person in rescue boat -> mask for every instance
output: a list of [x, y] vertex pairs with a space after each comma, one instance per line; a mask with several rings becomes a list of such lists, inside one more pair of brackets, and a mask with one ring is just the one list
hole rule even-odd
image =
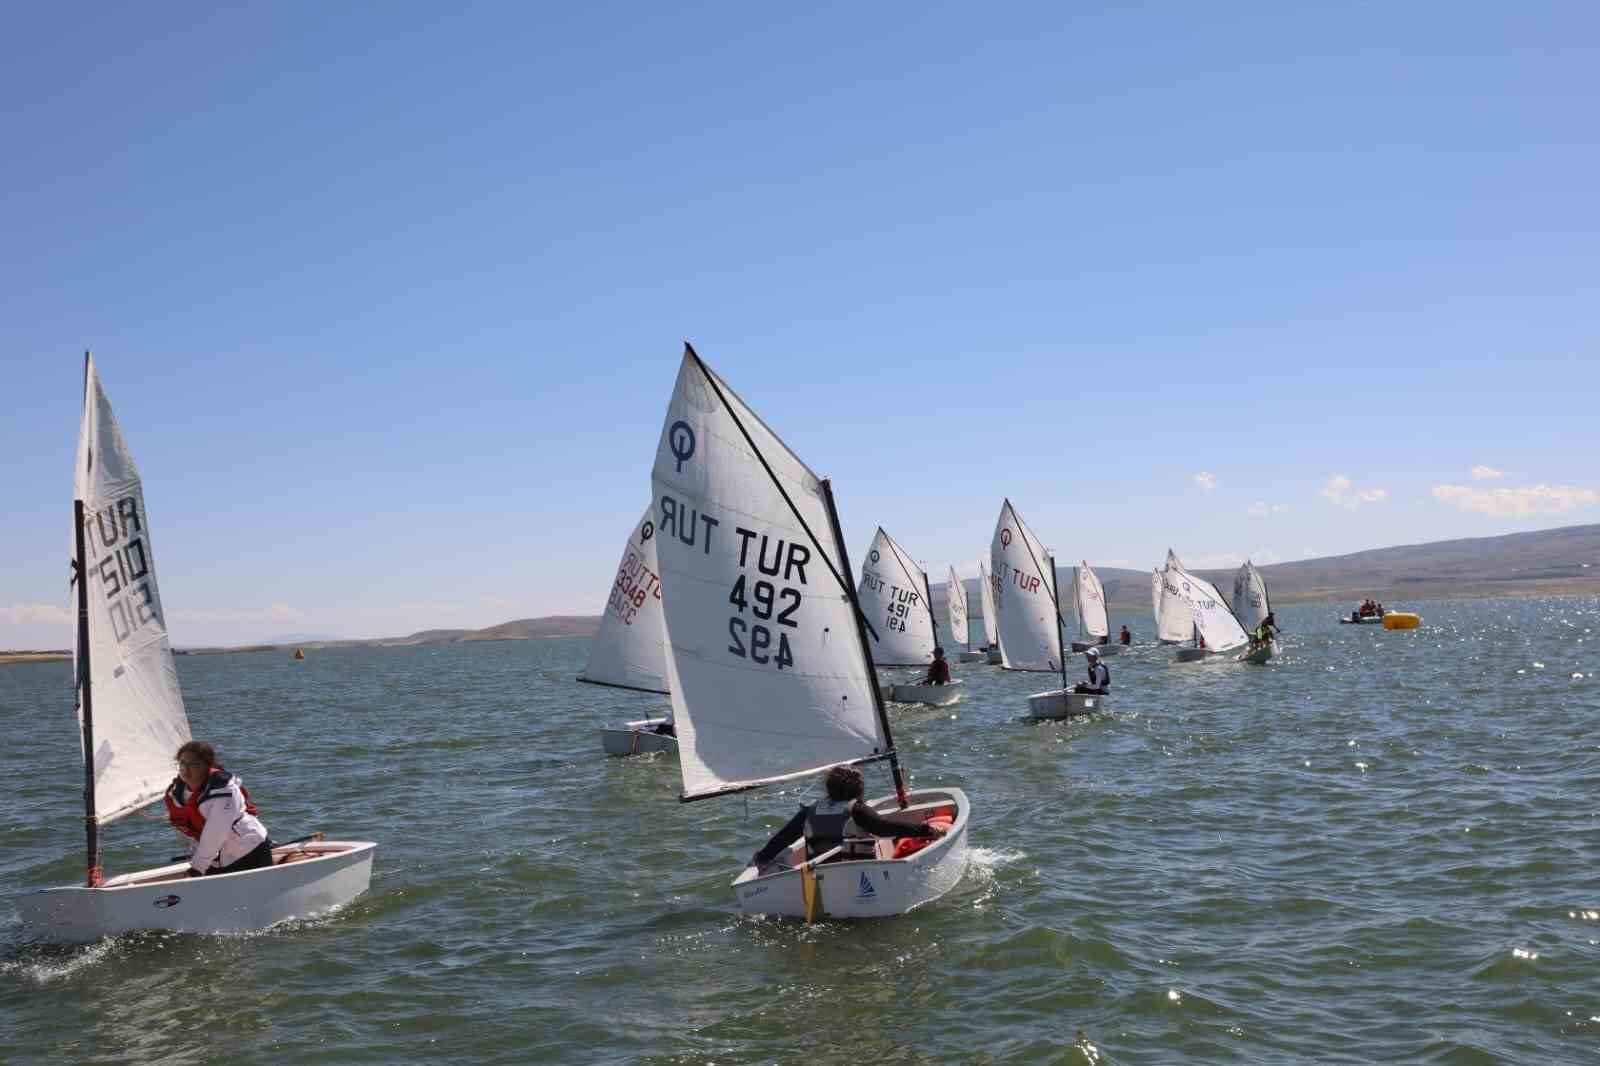
[[951, 672], [942, 647], [936, 647], [933, 652], [934, 658], [922, 683], [933, 685], [944, 685], [951, 682]]
[[1109, 670], [1100, 660], [1098, 651], [1091, 647], [1085, 652], [1088, 670], [1088, 682], [1075, 685], [1073, 691], [1076, 694], [1108, 695], [1111, 681]]
[[187, 877], [247, 871], [272, 866], [272, 846], [269, 836], [238, 776], [227, 771], [218, 761], [213, 744], [190, 739], [177, 750], [178, 775], [167, 789], [164, 800], [170, 824], [186, 839], [190, 861]]
[[813, 859], [851, 839], [863, 836], [937, 838], [945, 835], [945, 828], [923, 824], [910, 825], [893, 821], [879, 814], [864, 802], [864, 780], [860, 770], [852, 766], [843, 765], [830, 768], [823, 776], [827, 799], [802, 805], [798, 813], [772, 836], [764, 847], [753, 854], [751, 861], [758, 869], [769, 865], [783, 852], [803, 836], [806, 842], [807, 859]]

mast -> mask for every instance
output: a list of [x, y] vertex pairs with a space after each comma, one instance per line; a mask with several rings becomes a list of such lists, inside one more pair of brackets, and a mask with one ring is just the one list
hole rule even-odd
[[1060, 603], [1058, 574], [1054, 557], [1052, 553], [1046, 550], [1045, 557], [1049, 567], [1049, 574], [1051, 581], [1052, 593], [1055, 603], [1055, 616], [1057, 621], [1058, 659], [1060, 666], [1063, 691], [1067, 686], [1067, 674], [1065, 660], [1064, 624], [1059, 613]]
[[924, 589], [925, 601], [930, 618], [931, 631], [935, 647], [939, 646], [937, 634], [938, 624], [933, 610], [931, 592], [931, 588], [926, 570], [924, 567]]
[[[897, 755], [865, 626], [865, 619], [860, 607], [854, 584], [848, 581], [840, 581], [850, 603], [855, 621], [858, 640], [865, 656], [874, 706], [884, 737], [898, 804], [904, 810], [909, 804], [904, 777]], [[840, 556], [841, 569], [847, 574], [851, 572], [847, 549], [843, 538], [829, 479], [819, 479], [819, 488], [828, 513], [833, 538]]]
[[[94, 764], [94, 746], [85, 532], [85, 509], [81, 498], [74, 501], [74, 525], [76, 556], [73, 564], [78, 587], [77, 654], [77, 694], [81, 717], [82, 743], [84, 766], [84, 791], [86, 842], [86, 880], [88, 887], [97, 888], [103, 883], [100, 855], [101, 849], [95, 797]], [[89, 352], [85, 352], [85, 406], [88, 402]]]

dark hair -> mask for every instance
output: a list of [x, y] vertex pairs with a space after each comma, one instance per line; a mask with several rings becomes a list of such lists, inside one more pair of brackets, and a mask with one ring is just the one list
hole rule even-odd
[[194, 740], [186, 741], [178, 750], [175, 757], [180, 761], [187, 753], [194, 756], [205, 762], [208, 768], [221, 768], [214, 746], [209, 742]]
[[829, 768], [824, 779], [825, 788], [829, 799], [838, 802], [862, 798], [864, 794], [864, 781], [862, 773], [854, 766], [840, 765]]

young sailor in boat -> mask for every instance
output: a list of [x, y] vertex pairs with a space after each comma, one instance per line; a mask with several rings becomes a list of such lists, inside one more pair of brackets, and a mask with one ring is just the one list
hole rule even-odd
[[1274, 613], [1269, 612], [1250, 634], [1253, 650], [1269, 643], [1280, 631], [1276, 625]]
[[922, 683], [932, 685], [945, 685], [951, 681], [951, 672], [942, 647], [936, 647], [933, 652], [934, 658]]
[[1088, 670], [1088, 682], [1075, 685], [1072, 691], [1077, 694], [1086, 694], [1105, 695], [1109, 693], [1110, 681], [1109, 669], [1100, 661], [1099, 654], [1095, 648], [1091, 647], [1085, 652]]
[[186, 838], [190, 861], [187, 877], [246, 871], [272, 866], [272, 845], [267, 832], [238, 777], [224, 769], [218, 761], [213, 744], [190, 739], [177, 750], [178, 774], [163, 796], [171, 825]]
[[850, 765], [833, 766], [823, 775], [827, 799], [801, 806], [799, 812], [770, 838], [767, 844], [753, 855], [751, 862], [760, 869], [771, 862], [804, 835], [808, 860], [843, 844], [846, 850], [839, 858], [852, 858], [850, 840], [864, 836], [932, 838], [943, 837], [946, 831], [942, 826], [925, 824], [912, 825], [891, 821], [872, 810], [864, 801], [864, 780], [860, 770]]
[[1118, 639], [1119, 644], [1124, 645], [1131, 645], [1131, 633], [1125, 624], [1121, 626]]

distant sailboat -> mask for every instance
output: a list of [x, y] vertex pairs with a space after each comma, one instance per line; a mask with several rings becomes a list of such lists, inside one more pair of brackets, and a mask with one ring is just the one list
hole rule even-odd
[[[654, 525], [649, 507], [626, 541], [598, 631], [591, 644], [588, 662], [578, 681], [658, 695], [667, 695], [666, 643]], [[629, 721], [600, 728], [603, 751], [610, 755], [623, 756], [656, 751], [677, 751], [670, 713], [664, 717]]]
[[1098, 577], [1085, 561], [1081, 561], [1080, 566], [1074, 568], [1073, 582], [1075, 611], [1080, 639], [1071, 644], [1072, 652], [1083, 652], [1093, 645], [1101, 657], [1118, 654], [1122, 645], [1109, 642], [1109, 624], [1103, 587]]
[[273, 848], [273, 866], [212, 877], [187, 878], [187, 861], [104, 879], [101, 867], [101, 828], [160, 799], [172, 779], [174, 752], [192, 737], [167, 633], [141, 479], [90, 357], [86, 353], [83, 410], [75, 475], [73, 592], [76, 603], [75, 688], [83, 758], [87, 867], [86, 885], [34, 891], [15, 900], [23, 924], [48, 937], [80, 941], [142, 929], [213, 933], [256, 930], [289, 918], [309, 916], [349, 902], [369, 888], [375, 842], [331, 841]]
[[[1233, 586], [1232, 609], [1241, 626], [1249, 633], [1254, 631], [1271, 612], [1270, 601], [1264, 579], [1248, 558], [1235, 576]], [[1263, 663], [1271, 659], [1279, 651], [1277, 639], [1270, 638], [1265, 644], [1251, 648], [1243, 657], [1246, 662]]]
[[980, 663], [986, 659], [986, 651], [970, 648], [970, 629], [967, 596], [964, 585], [952, 565], [947, 580], [947, 599], [949, 619], [953, 642], [962, 649], [957, 657], [960, 663]]
[[[932, 663], [937, 642], [937, 629], [927, 574], [880, 525], [865, 559], [856, 597], [869, 624], [874, 663], [880, 668], [902, 666], [925, 666]], [[955, 678], [943, 685], [922, 684], [920, 679], [885, 683], [884, 695], [895, 702], [946, 706], [959, 701], [962, 679]]]
[[1185, 569], [1170, 548], [1166, 566], [1157, 572], [1156, 593], [1156, 621], [1158, 640], [1165, 644], [1180, 644], [1192, 641], [1196, 632], [1191, 611], [1172, 578], [1172, 571]]
[[995, 576], [995, 598], [1003, 664], [1006, 669], [1060, 673], [1063, 688], [1029, 695], [1029, 715], [1040, 718], [1058, 718], [1100, 710], [1105, 697], [1068, 692], [1055, 560], [1024, 522], [1008, 498], [1003, 503], [992, 542], [990, 562]]
[[985, 561], [980, 559], [978, 563], [979, 582], [986, 655], [990, 665], [1003, 665], [1003, 659], [999, 648], [998, 627], [994, 580]]
[[1205, 580], [1182, 569], [1181, 564], [1168, 567], [1167, 580], [1177, 596], [1189, 607], [1196, 632], [1203, 641], [1203, 646], [1179, 649], [1179, 662], [1224, 655], [1244, 648], [1249, 642], [1249, 638], [1225, 599], [1215, 587]]
[[304, 661], [306, 657], [303, 649], [296, 648], [291, 658], [296, 661]]
[[869, 917], [899, 914], [945, 894], [959, 880], [966, 864], [969, 801], [960, 789], [933, 787], [908, 792], [878, 687], [866, 617], [860, 609], [829, 483], [818, 478], [687, 345], [651, 472], [669, 646], [668, 665], [685, 801], [701, 800], [818, 774], [829, 766], [888, 760], [896, 794], [869, 801], [884, 816], [916, 825], [936, 816], [953, 820], [946, 835], [905, 858], [894, 858], [890, 841], [877, 842], [870, 858], [839, 862], [834, 851], [808, 861], [803, 840], [780, 856], [781, 868], [747, 866], [732, 885], [741, 912], [799, 917]]

